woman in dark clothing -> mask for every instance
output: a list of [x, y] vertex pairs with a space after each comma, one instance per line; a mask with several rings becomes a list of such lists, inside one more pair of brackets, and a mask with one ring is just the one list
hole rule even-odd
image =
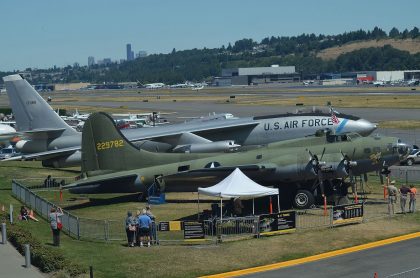
[[131, 211], [127, 212], [127, 216], [125, 222], [125, 226], [127, 235], [128, 245], [130, 247], [134, 247], [134, 244], [135, 232], [137, 228], [137, 220], [134, 216], [133, 218]]

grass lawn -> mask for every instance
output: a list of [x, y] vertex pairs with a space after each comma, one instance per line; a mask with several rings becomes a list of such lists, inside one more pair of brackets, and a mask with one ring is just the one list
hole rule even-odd
[[[77, 241], [63, 235], [61, 248], [67, 257], [74, 260], [87, 268], [91, 265], [94, 269], [95, 277], [139, 277], [139, 275], [151, 277], [192, 277], [261, 265], [338, 249], [420, 230], [420, 213], [414, 214], [398, 215], [392, 218], [384, 218], [355, 225], [349, 225], [332, 229], [312, 230], [299, 231], [293, 234], [223, 243], [218, 245], [204, 245], [192, 246], [170, 245], [154, 246], [150, 248], [127, 248], [124, 241], [105, 242]], [[11, 196], [11, 178], [39, 177], [44, 178], [49, 174], [56, 176], [75, 176], [74, 172], [42, 168], [38, 162], [12, 162], [0, 164], [0, 203], [8, 206], [9, 202], [15, 205], [15, 209], [20, 207], [20, 203]], [[124, 219], [126, 211], [140, 208], [145, 205], [132, 200], [128, 202], [119, 202], [93, 206], [75, 206], [73, 212], [77, 215], [101, 219]], [[159, 220], [168, 220], [175, 219], [196, 213], [197, 209], [195, 202], [178, 204], [172, 203], [160, 206], [154, 206], [153, 211]], [[49, 245], [52, 240], [48, 223], [43, 220], [37, 223], [17, 223], [23, 225], [45, 245]], [[380, 198], [381, 190], [375, 177], [371, 178], [369, 189], [373, 196]], [[196, 198], [194, 194], [179, 194], [171, 196], [174, 200], [183, 197], [192, 200]], [[65, 193], [64, 206], [75, 205], [69, 200], [72, 196]], [[97, 199], [110, 199], [100, 194], [89, 197]], [[118, 197], [114, 194], [111, 198]]]

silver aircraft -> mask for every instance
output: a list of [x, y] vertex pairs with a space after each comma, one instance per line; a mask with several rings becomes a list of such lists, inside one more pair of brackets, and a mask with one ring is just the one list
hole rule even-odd
[[[239, 147], [257, 146], [279, 141], [303, 137], [315, 134], [318, 130], [329, 130], [337, 134], [356, 132], [364, 136], [370, 135], [377, 126], [368, 121], [354, 116], [349, 115], [315, 111], [315, 112], [290, 113], [284, 114], [253, 117], [221, 119], [168, 125], [154, 128], [127, 129], [121, 131], [127, 139], [143, 149], [156, 152], [179, 152], [200, 153], [223, 152], [235, 150]], [[17, 129], [22, 135], [24, 139], [17, 143], [16, 147], [23, 155], [8, 160], [42, 160], [43, 166], [60, 168], [80, 165], [81, 159], [81, 133], [74, 130], [59, 117], [50, 106], [36, 91], [28, 82], [19, 75], [10, 75], [3, 78], [16, 121]]]

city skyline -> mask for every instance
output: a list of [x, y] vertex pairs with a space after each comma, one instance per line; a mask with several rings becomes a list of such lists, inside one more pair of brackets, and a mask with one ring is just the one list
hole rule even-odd
[[217, 0], [208, 5], [190, 0], [175, 2], [162, 0], [158, 3], [151, 1], [136, 1], [132, 0], [112, 1], [104, 5], [99, 0], [62, 2], [50, 0], [37, 1], [23, 0], [23, 5], [12, 2], [3, 2], [0, 35], [2, 39], [0, 55], [0, 71], [22, 70], [26, 68], [48, 68], [72, 65], [76, 62], [83, 66], [87, 64], [89, 55], [99, 59], [106, 56], [118, 61], [126, 58], [125, 46], [129, 42], [135, 49], [145, 51], [150, 54], [171, 52], [173, 48], [177, 50], [220, 47], [244, 38], [250, 38], [258, 42], [265, 37], [274, 36], [291, 36], [309, 33], [332, 35], [360, 29], [371, 30], [377, 26], [388, 32], [393, 27], [397, 27], [400, 31], [420, 26], [420, 20], [417, 12], [420, 7], [420, 2], [412, 0], [403, 1], [397, 5], [392, 1], [370, 2], [356, 0], [349, 4], [344, 2], [328, 0], [315, 2], [307, 0], [286, 4], [280, 1], [268, 0], [262, 5], [249, 0], [224, 2]]

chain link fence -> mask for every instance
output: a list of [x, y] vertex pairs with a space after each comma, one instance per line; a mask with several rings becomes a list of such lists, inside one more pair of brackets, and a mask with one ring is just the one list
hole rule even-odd
[[[76, 239], [83, 240], [102, 240], [106, 241], [119, 240], [126, 240], [125, 224], [123, 219], [119, 220], [101, 220], [85, 218], [81, 218], [63, 209], [64, 216], [62, 216], [63, 232]], [[260, 229], [259, 216], [251, 217], [229, 217], [222, 220], [215, 218], [203, 222], [204, 237], [211, 242], [241, 238], [246, 237], [258, 237]], [[19, 181], [14, 180], [12, 183], [12, 195], [31, 209], [35, 211], [44, 218], [48, 219], [51, 207], [56, 207], [56, 205], [36, 194], [37, 190], [42, 190], [34, 179], [29, 181], [32, 188], [28, 188]], [[321, 208], [315, 208], [296, 211], [295, 218], [296, 230], [323, 228], [329, 228], [335, 226], [334, 219], [334, 207], [330, 206], [325, 209]], [[388, 202], [384, 199], [377, 199], [373, 200], [369, 200], [363, 203], [363, 221], [374, 221], [381, 218], [390, 217], [388, 213]], [[184, 241], [183, 221], [170, 221], [166, 223], [177, 222], [177, 229], [169, 231], [169, 229], [159, 229], [162, 222], [156, 223], [157, 228], [154, 236], [157, 242], [177, 242]], [[396, 211], [399, 211], [399, 204], [395, 204]], [[25, 183], [29, 180], [24, 180]]]

